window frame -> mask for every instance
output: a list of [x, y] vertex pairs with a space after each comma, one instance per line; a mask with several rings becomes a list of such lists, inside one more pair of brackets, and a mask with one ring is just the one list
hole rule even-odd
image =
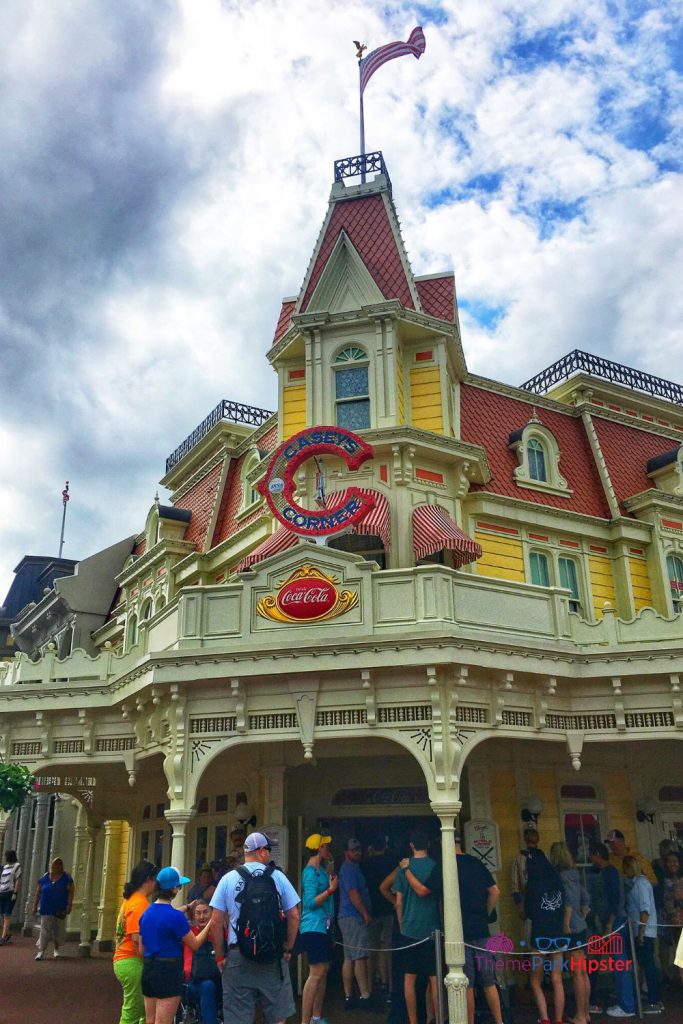
[[[371, 361], [366, 349], [359, 344], [347, 344], [338, 351], [331, 365], [333, 373], [333, 384], [334, 420], [335, 424], [343, 429], [351, 429], [355, 432], [372, 428], [372, 406]], [[367, 380], [367, 393], [338, 398], [337, 389], [338, 374], [351, 370], [364, 369], [366, 370]], [[356, 426], [349, 426], [339, 422], [339, 411], [341, 406], [349, 405], [353, 402], [367, 402], [367, 425], [362, 427]]]
[[[683, 612], [683, 556], [677, 550], [671, 550], [666, 555], [665, 561], [667, 574], [667, 588], [674, 615]], [[681, 584], [680, 588], [676, 588], [671, 585], [675, 582]], [[677, 567], [673, 568], [674, 563], [678, 563]], [[674, 595], [676, 591], [677, 596]]]
[[[520, 487], [538, 490], [568, 498], [574, 494], [560, 470], [561, 453], [558, 442], [552, 432], [538, 420], [534, 418], [520, 431], [518, 436], [508, 446], [516, 455], [519, 463], [513, 473], [513, 479]], [[529, 448], [530, 442], [536, 442], [542, 450], [544, 461], [545, 479], [539, 479], [532, 475]]]

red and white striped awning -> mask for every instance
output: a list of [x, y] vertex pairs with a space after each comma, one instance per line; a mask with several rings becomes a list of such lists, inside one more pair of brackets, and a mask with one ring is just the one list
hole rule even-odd
[[[361, 521], [355, 524], [354, 529], [357, 534], [379, 536], [382, 540], [385, 551], [389, 553], [391, 549], [391, 521], [389, 505], [385, 497], [379, 492], [371, 489], [357, 488], [362, 494], [371, 495], [375, 500], [375, 504]], [[351, 487], [338, 491], [327, 493], [326, 510], [332, 510], [343, 503], [350, 497]]]
[[416, 561], [445, 548], [452, 551], [456, 568], [474, 561], [482, 556], [482, 548], [461, 529], [456, 524], [445, 509], [438, 505], [419, 505], [413, 511], [413, 544]]
[[239, 572], [246, 569], [270, 556], [294, 546], [299, 540], [299, 536], [281, 525], [270, 537], [258, 546], [238, 564], [235, 571]]

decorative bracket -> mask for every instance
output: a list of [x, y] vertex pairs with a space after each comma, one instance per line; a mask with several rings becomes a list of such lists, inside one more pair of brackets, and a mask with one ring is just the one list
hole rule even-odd
[[231, 694], [235, 700], [236, 726], [236, 732], [242, 734], [246, 733], [247, 729], [247, 699], [246, 690], [243, 683], [237, 678], [230, 679]]
[[579, 732], [567, 732], [567, 746], [571, 761], [572, 767], [578, 772], [581, 768], [581, 760], [582, 750], [585, 738], [583, 733]]
[[362, 687], [365, 692], [366, 716], [367, 725], [374, 728], [377, 724], [376, 691], [372, 674], [369, 670], [361, 670]]

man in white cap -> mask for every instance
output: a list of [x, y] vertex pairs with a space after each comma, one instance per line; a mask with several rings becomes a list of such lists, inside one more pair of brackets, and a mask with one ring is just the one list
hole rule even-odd
[[223, 975], [224, 1024], [253, 1024], [256, 1006], [260, 1002], [266, 1024], [281, 1024], [296, 1011], [288, 966], [298, 929], [300, 898], [286, 876], [271, 864], [271, 845], [267, 835], [254, 831], [246, 837], [244, 844], [245, 863], [221, 877], [211, 901], [212, 910], [212, 941], [218, 959], [224, 946], [224, 931], [228, 927], [228, 946], [227, 963]]

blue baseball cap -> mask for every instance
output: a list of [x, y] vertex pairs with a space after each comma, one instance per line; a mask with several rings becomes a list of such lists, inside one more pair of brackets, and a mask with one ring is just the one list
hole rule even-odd
[[179, 887], [190, 882], [191, 879], [180, 874], [178, 870], [171, 866], [161, 868], [156, 877], [157, 887], [162, 890], [168, 890]]

